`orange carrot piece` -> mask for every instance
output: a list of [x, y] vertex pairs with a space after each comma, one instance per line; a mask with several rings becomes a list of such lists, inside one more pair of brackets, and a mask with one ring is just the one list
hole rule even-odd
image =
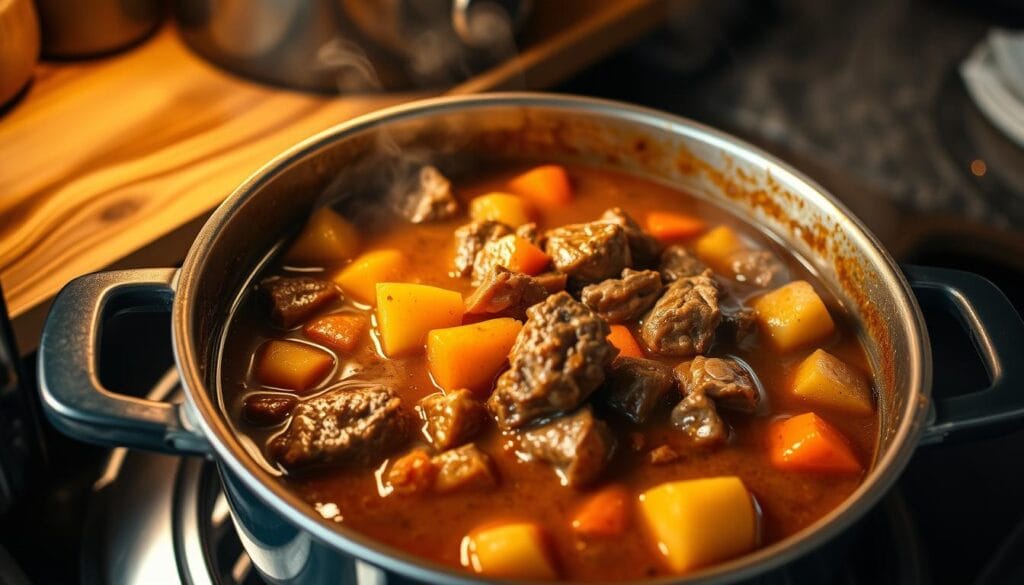
[[607, 338], [609, 342], [619, 350], [619, 356], [640, 358], [644, 357], [644, 353], [628, 328], [622, 325], [610, 325], [611, 331]]
[[631, 499], [628, 492], [624, 487], [617, 485], [612, 485], [598, 492], [589, 498], [577, 511], [573, 518], [571, 525], [575, 532], [585, 537], [609, 537], [621, 535], [625, 530], [629, 522], [629, 508], [628, 504]]
[[550, 257], [539, 248], [529, 241], [523, 238], [517, 237], [514, 240], [514, 247], [507, 268], [512, 271], [530, 275], [536, 275], [545, 271], [550, 263]]
[[770, 432], [770, 461], [777, 468], [788, 471], [811, 472], [843, 474], [860, 474], [864, 469], [846, 440], [840, 432], [814, 413], [806, 413], [784, 420], [773, 423]]
[[563, 167], [556, 165], [543, 165], [530, 170], [512, 179], [508, 185], [510, 190], [541, 207], [556, 207], [568, 204], [572, 199], [572, 189], [568, 175]]
[[304, 335], [311, 340], [341, 352], [350, 352], [356, 347], [360, 339], [367, 329], [368, 321], [367, 317], [362, 315], [349, 313], [325, 315], [308, 323], [303, 330]]
[[706, 229], [706, 225], [701, 219], [691, 216], [666, 212], [652, 212], [647, 215], [646, 222], [647, 231], [658, 239], [666, 242], [689, 238], [697, 235]]

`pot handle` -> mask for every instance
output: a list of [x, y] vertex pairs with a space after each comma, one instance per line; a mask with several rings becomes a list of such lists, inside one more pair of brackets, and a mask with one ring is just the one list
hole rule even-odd
[[991, 382], [988, 388], [963, 395], [933, 399], [933, 408], [921, 443], [939, 443], [952, 436], [964, 436], [1008, 430], [1024, 420], [1024, 323], [1010, 301], [995, 284], [980, 275], [952, 269], [904, 265], [903, 270], [919, 298], [927, 297], [941, 302], [943, 308], [954, 315], [969, 334], [975, 348], [983, 362]]
[[102, 386], [98, 376], [98, 356], [104, 318], [115, 311], [171, 311], [177, 269], [141, 269], [90, 274], [73, 280], [62, 289], [54, 301], [45, 323], [38, 351], [38, 374], [43, 407], [49, 421], [62, 432], [76, 439], [103, 445], [135, 447], [157, 451], [182, 454], [205, 454], [210, 450], [206, 439], [190, 420], [184, 404], [172, 404], [113, 393]]

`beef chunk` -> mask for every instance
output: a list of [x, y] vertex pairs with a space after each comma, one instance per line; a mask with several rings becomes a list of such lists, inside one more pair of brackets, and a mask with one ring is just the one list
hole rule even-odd
[[483, 249], [486, 243], [512, 233], [512, 229], [505, 224], [494, 221], [485, 221], [481, 222], [473, 222], [462, 226], [455, 230], [456, 250], [454, 262], [454, 271], [457, 276], [466, 277], [472, 273], [475, 260], [477, 256]]
[[549, 295], [565, 290], [567, 285], [567, 275], [556, 272], [546, 272], [533, 277], [536, 282], [545, 288]]
[[641, 358], [619, 357], [613, 363], [601, 394], [602, 401], [610, 407], [635, 423], [645, 423], [657, 405], [675, 385], [675, 380], [669, 367], [656, 361]]
[[524, 321], [527, 308], [545, 299], [549, 294], [548, 290], [533, 278], [527, 275], [510, 271], [502, 266], [494, 266], [483, 282], [465, 301], [466, 313], [473, 315], [487, 315], [497, 317], [510, 317]]
[[499, 377], [494, 391], [488, 401], [488, 406], [502, 429], [520, 427], [537, 418], [575, 409], [604, 381], [606, 369], [618, 352], [606, 339], [610, 331], [608, 324], [566, 293], [561, 291], [527, 310], [528, 318], [510, 353], [510, 368]]
[[274, 325], [280, 328], [289, 329], [305, 320], [327, 304], [340, 296], [339, 290], [333, 283], [309, 277], [273, 277], [262, 282], [260, 287], [271, 306], [271, 319]]
[[697, 355], [693, 360], [678, 365], [674, 371], [676, 377], [684, 394], [705, 394], [715, 400], [718, 405], [745, 412], [754, 412], [759, 405], [760, 395], [757, 386], [750, 372], [736, 360], [729, 358], [710, 358]]
[[470, 489], [489, 489], [495, 487], [499, 482], [492, 462], [489, 456], [471, 443], [460, 447], [443, 452], [433, 458], [432, 462], [437, 471], [434, 483], [434, 490], [440, 493], [445, 493]]
[[515, 235], [528, 241], [538, 247], [543, 248], [543, 238], [536, 223], [531, 222], [522, 225], [515, 229]]
[[754, 342], [757, 331], [756, 311], [748, 307], [729, 309], [722, 307], [723, 318], [719, 330], [716, 335], [732, 341], [739, 347], [750, 347]]
[[254, 394], [245, 398], [243, 405], [243, 416], [247, 422], [259, 426], [272, 426], [284, 422], [298, 404], [298, 397], [278, 394]]
[[726, 425], [718, 415], [714, 402], [702, 393], [694, 393], [687, 396], [672, 410], [670, 419], [672, 426], [684, 433], [693, 445], [697, 446], [710, 447], [723, 444], [728, 439], [728, 429]]
[[720, 291], [709, 270], [700, 275], [679, 279], [671, 284], [644, 319], [640, 334], [648, 350], [656, 354], [683, 357], [706, 352], [711, 346], [715, 331], [721, 320], [719, 304]]
[[649, 454], [649, 459], [652, 464], [659, 465], [670, 463], [679, 459], [680, 455], [670, 445], [663, 445], [651, 450]]
[[657, 300], [663, 289], [661, 278], [658, 272], [649, 270], [641, 271], [625, 269], [620, 279], [610, 279], [582, 288], [581, 301], [609, 323], [623, 323], [635, 320], [645, 313]]
[[568, 275], [575, 283], [586, 284], [617, 277], [623, 269], [632, 265], [628, 243], [624, 228], [617, 224], [600, 222], [568, 225], [547, 232], [546, 250], [557, 270]]
[[407, 180], [396, 182], [396, 190], [391, 193], [390, 201], [394, 210], [413, 223], [421, 223], [452, 218], [458, 211], [459, 205], [451, 189], [450, 181], [434, 166], [424, 165]]
[[542, 426], [525, 430], [520, 433], [520, 448], [527, 457], [550, 463], [562, 479], [564, 484], [571, 486], [584, 486], [595, 481], [612, 456], [616, 445], [615, 439], [606, 423], [594, 417], [590, 408], [586, 407], [572, 414], [558, 418]]
[[483, 405], [475, 399], [469, 391], [463, 389], [445, 394], [433, 394], [421, 400], [417, 408], [424, 422], [423, 431], [430, 442], [437, 450], [444, 450], [463, 444], [480, 431], [486, 421], [487, 413]]
[[659, 264], [659, 271], [665, 283], [670, 283], [682, 278], [700, 275], [708, 268], [705, 264], [685, 248], [679, 245], [673, 245], [668, 247], [661, 253]]
[[278, 461], [286, 467], [295, 468], [318, 464], [369, 464], [402, 446], [407, 441], [407, 428], [401, 409], [401, 400], [392, 388], [382, 385], [369, 385], [357, 388], [345, 387], [336, 389], [300, 403], [294, 410], [291, 425], [275, 444]]
[[661, 244], [657, 239], [643, 231], [639, 224], [627, 213], [618, 206], [605, 211], [600, 220], [604, 222], [616, 224], [622, 226], [626, 234], [633, 264], [642, 267], [652, 267], [657, 263], [658, 257], [661, 252]]
[[773, 253], [765, 250], [743, 250], [733, 254], [729, 259], [731, 271], [735, 280], [763, 288], [767, 288], [782, 278], [787, 270]]

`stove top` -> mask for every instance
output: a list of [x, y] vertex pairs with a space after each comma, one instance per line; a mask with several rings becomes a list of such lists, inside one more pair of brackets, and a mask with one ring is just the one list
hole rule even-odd
[[[956, 72], [959, 63], [992, 25], [1024, 20], [1017, 3], [996, 1], [876, 0], [848, 3], [807, 0], [718, 0], [672, 18], [661, 31], [566, 83], [560, 91], [614, 98], [675, 112], [737, 134], [794, 164], [843, 200], [901, 261], [973, 270], [993, 279], [1024, 313], [1024, 235], [1017, 227], [1024, 219], [1024, 152], [987, 123], [969, 99]], [[47, 429], [50, 475], [43, 487], [0, 521], [0, 584], [259, 584], [229, 517], [215, 466], [203, 460], [96, 448], [73, 443]], [[920, 448], [896, 488], [860, 525], [799, 563], [758, 579], [757, 583], [992, 585], [1024, 583], [1024, 497], [1024, 431], [976, 442]], [[109, 388], [174, 399], [176, 391], [166, 316], [132, 315], [106, 326], [123, 332], [108, 336], [115, 345], [102, 348], [104, 380]], [[928, 322], [936, 360], [945, 370], [934, 391], [945, 396], [986, 386], [986, 374], [958, 322], [932, 310]], [[339, 583], [377, 584], [405, 582], [355, 562]]]

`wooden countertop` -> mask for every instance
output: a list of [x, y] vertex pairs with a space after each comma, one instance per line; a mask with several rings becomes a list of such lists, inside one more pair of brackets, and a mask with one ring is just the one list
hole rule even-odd
[[[172, 264], [180, 260], [208, 213], [255, 169], [291, 145], [319, 131], [369, 111], [427, 94], [391, 94], [361, 98], [321, 96], [266, 86], [235, 77], [202, 60], [185, 47], [170, 24], [140, 46], [103, 60], [39, 64], [33, 83], [20, 101], [0, 116], [0, 278], [21, 350], [34, 348], [49, 299], [68, 281], [79, 275], [107, 268]], [[537, 2], [519, 57], [452, 89], [452, 93], [547, 87], [638, 36], [657, 22], [665, 4], [658, 0], [571, 0], [559, 3]]]

